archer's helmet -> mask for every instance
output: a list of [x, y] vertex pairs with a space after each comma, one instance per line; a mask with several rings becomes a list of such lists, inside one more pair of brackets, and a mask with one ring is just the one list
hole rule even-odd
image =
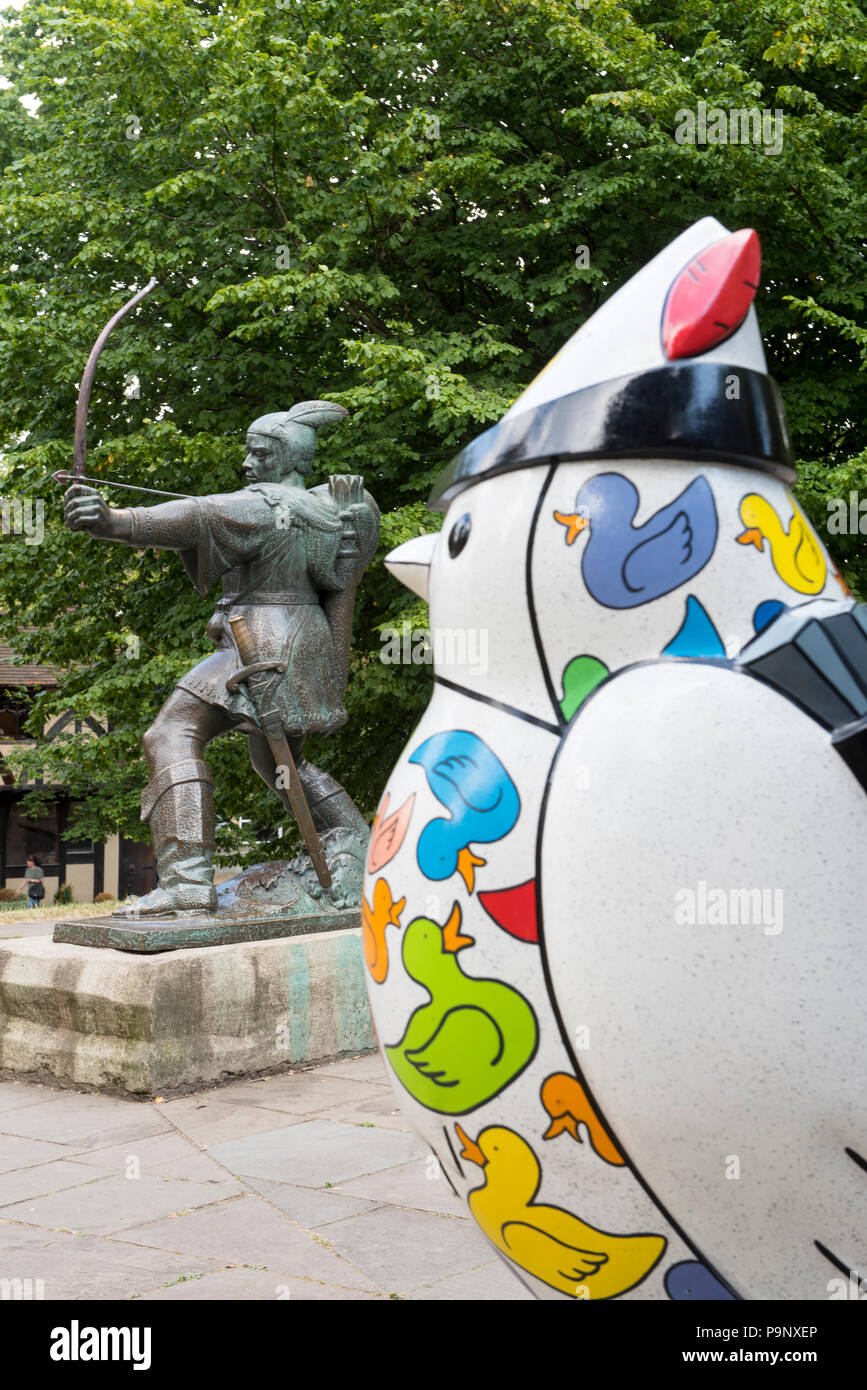
[[272, 413], [260, 417], [249, 426], [247, 433], [261, 435], [276, 441], [280, 447], [285, 472], [296, 471], [305, 475], [311, 471], [315, 448], [317, 430], [327, 425], [344, 419], [348, 414], [347, 410], [336, 403], [316, 400], [298, 403], [288, 411]]

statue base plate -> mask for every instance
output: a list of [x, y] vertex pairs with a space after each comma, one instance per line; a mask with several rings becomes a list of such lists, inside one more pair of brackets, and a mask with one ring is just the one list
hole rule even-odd
[[359, 908], [297, 916], [271, 908], [265, 912], [235, 908], [217, 912], [159, 917], [120, 918], [113, 916], [70, 919], [56, 923], [52, 938], [55, 943], [101, 948], [144, 954], [210, 946], [216, 946], [360, 928], [361, 920]]

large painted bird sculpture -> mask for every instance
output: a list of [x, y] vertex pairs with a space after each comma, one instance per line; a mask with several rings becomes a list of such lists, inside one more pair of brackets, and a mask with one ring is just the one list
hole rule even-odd
[[439, 479], [429, 505], [446, 514], [441, 532], [408, 542], [388, 556], [388, 570], [429, 602], [436, 657], [433, 697], [386, 786], [392, 807], [415, 797], [412, 824], [386, 871], [393, 898], [406, 901], [386, 977], [369, 988], [377, 1029], [400, 1103], [489, 1242], [537, 1298], [820, 1301], [849, 1295], [848, 1271], [867, 1271], [867, 1088], [860, 1082], [867, 988], [867, 609], [848, 596], [832, 560], [790, 491], [796, 480], [779, 392], [768, 374], [753, 302], [761, 272], [758, 237], [705, 218], [671, 242], [581, 327], [497, 424], [466, 446]]

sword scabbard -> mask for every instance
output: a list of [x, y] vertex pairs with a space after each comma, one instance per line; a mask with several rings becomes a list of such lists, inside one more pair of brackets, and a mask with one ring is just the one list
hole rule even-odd
[[[315, 828], [279, 712], [275, 709], [262, 710], [255, 687], [263, 677], [255, 676], [240, 683], [245, 683], [268, 742], [277, 769], [285, 768], [288, 775], [288, 784], [284, 790], [322, 887], [328, 889], [332, 884], [332, 878], [320, 839]], [[255, 644], [243, 617], [239, 615], [227, 619], [244, 667], [258, 666]]]

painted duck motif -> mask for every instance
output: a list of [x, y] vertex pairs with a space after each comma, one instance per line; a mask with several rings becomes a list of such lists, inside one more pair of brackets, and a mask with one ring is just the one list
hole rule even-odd
[[582, 573], [587, 589], [597, 602], [613, 609], [631, 608], [654, 600], [693, 578], [704, 568], [713, 553], [719, 529], [712, 488], [702, 475], [694, 479], [673, 502], [663, 507], [638, 528], [633, 523], [639, 504], [639, 493], [632, 481], [620, 473], [602, 473], [588, 480], [579, 490], [574, 513], [554, 512], [555, 519], [566, 528], [566, 545], [571, 545], [585, 528], [590, 536], [582, 560]]
[[389, 925], [401, 928], [400, 915], [406, 903], [405, 896], [398, 901], [393, 900], [390, 886], [384, 878], [379, 878], [374, 885], [372, 906], [368, 902], [366, 896], [362, 896], [361, 918], [362, 944], [366, 964], [374, 981], [380, 984], [385, 980], [388, 972], [389, 958], [386, 931]]
[[499, 981], [464, 974], [457, 953], [473, 944], [473, 938], [461, 934], [461, 912], [457, 902], [444, 928], [426, 917], [416, 918], [405, 930], [402, 957], [407, 974], [426, 989], [431, 999], [412, 1013], [401, 1041], [383, 1049], [400, 1083], [423, 1105], [446, 1114], [463, 1114], [495, 1096], [525, 1068], [534, 1054], [537, 1042], [537, 1023], [532, 1009], [521, 993]]
[[826, 562], [813, 537], [808, 522], [792, 500], [793, 514], [787, 530], [772, 505], [758, 493], [752, 493], [743, 498], [740, 508], [740, 517], [746, 529], [736, 539], [742, 545], [754, 544], [761, 553], [764, 549], [764, 540], [768, 541], [772, 561], [775, 571], [784, 582], [799, 593], [817, 595], [824, 589], [827, 575]]
[[547, 1141], [567, 1132], [577, 1142], [583, 1142], [578, 1125], [585, 1125], [593, 1150], [605, 1161], [615, 1166], [622, 1166], [625, 1161], [601, 1121], [581, 1082], [576, 1077], [558, 1072], [549, 1076], [542, 1084], [540, 1099], [552, 1122], [542, 1137]]
[[431, 790], [451, 815], [433, 819], [422, 829], [417, 848], [417, 860], [423, 874], [434, 881], [444, 880], [459, 871], [470, 893], [474, 890], [475, 870], [487, 862], [472, 851], [471, 843], [491, 843], [504, 837], [514, 826], [520, 810], [520, 799], [514, 783], [500, 760], [478, 736], [465, 730], [450, 730], [433, 736], [420, 745], [408, 760], [424, 768]]
[[387, 792], [373, 822], [367, 861], [367, 873], [376, 874], [393, 859], [400, 849], [408, 830], [416, 795], [410, 796], [403, 805], [393, 812], [389, 813], [390, 796]]
[[460, 1155], [483, 1168], [486, 1184], [471, 1191], [468, 1201], [474, 1218], [491, 1241], [516, 1264], [550, 1286], [574, 1298], [605, 1299], [622, 1293], [640, 1283], [661, 1258], [667, 1241], [657, 1234], [615, 1235], [596, 1229], [565, 1209], [535, 1202], [541, 1182], [541, 1167], [530, 1145], [516, 1132], [501, 1126], [486, 1127], [473, 1142], [459, 1125], [455, 1126], [463, 1147]]

